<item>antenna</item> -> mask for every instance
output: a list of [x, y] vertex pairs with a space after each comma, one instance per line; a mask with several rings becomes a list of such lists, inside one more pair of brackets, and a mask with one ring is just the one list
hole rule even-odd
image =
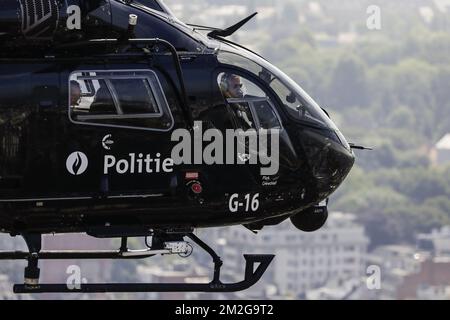
[[367, 147], [359, 145], [357, 145], [353, 143], [349, 143], [351, 149], [362, 150], [366, 150], [373, 151], [373, 148], [371, 147]]
[[208, 33], [208, 36], [212, 38], [223, 37], [228, 37], [235, 33], [237, 31], [259, 13], [256, 12], [251, 15], [232, 26], [229, 27], [223, 30], [213, 30], [212, 32]]
[[127, 31], [118, 39], [120, 43], [127, 42], [128, 42], [129, 39], [133, 39], [135, 37], [135, 33], [134, 33], [138, 20], [138, 16], [134, 14], [130, 14], [129, 16], [129, 20], [128, 27]]
[[134, 14], [130, 14], [129, 17], [129, 23], [127, 33], [130, 39], [134, 37], [134, 31], [137, 24], [138, 18], [138, 16]]

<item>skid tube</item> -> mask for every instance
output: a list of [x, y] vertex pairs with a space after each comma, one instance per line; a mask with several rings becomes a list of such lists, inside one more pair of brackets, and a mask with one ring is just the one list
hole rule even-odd
[[[104, 283], [80, 284], [73, 289], [66, 284], [16, 284], [13, 289], [15, 294], [36, 293], [118, 293], [134, 292], [138, 293], [149, 292], [234, 292], [246, 290], [256, 284], [264, 274], [275, 256], [273, 255], [244, 255], [246, 263], [244, 280], [236, 283], [222, 283], [220, 279], [220, 273], [223, 263], [220, 257], [204, 242], [192, 233], [185, 235], [204, 250], [212, 257], [214, 264], [214, 271], [213, 280], [209, 283], [168, 283], [164, 284], [158, 283]], [[119, 254], [117, 256], [112, 252], [106, 254], [103, 252], [99, 252], [97, 257], [94, 252], [83, 254], [83, 252], [73, 252], [73, 257], [80, 259], [107, 259], [113, 256], [116, 258], [127, 258]], [[44, 259], [54, 259], [59, 255], [56, 253], [49, 254], [42, 251]], [[15, 259], [24, 258], [30, 260], [31, 254], [28, 258], [23, 254], [14, 253]], [[70, 259], [72, 255], [70, 252], [60, 253], [65, 259]], [[34, 255], [32, 260], [36, 259], [36, 255]], [[42, 257], [38, 254], [38, 259]], [[255, 270], [255, 264], [258, 264]]]

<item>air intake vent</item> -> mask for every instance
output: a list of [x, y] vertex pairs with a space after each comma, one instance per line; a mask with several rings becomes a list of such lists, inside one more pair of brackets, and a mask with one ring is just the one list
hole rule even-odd
[[22, 34], [28, 38], [48, 39], [52, 37], [57, 28], [59, 20], [59, 8], [56, 0], [19, 0], [21, 10], [22, 30]]

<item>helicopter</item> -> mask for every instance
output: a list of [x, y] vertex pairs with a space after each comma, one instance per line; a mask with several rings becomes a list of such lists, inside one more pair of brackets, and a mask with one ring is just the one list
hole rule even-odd
[[[264, 227], [276, 225], [288, 219], [301, 231], [312, 232], [322, 228], [328, 217], [328, 198], [344, 181], [355, 162], [354, 149], [366, 149], [348, 142], [329, 116], [297, 83], [257, 53], [227, 39], [254, 17], [256, 13], [225, 29], [182, 23], [160, 0], [3, 0], [0, 21], [0, 232], [24, 238], [29, 252], [0, 252], [0, 260], [27, 260], [23, 284], [14, 285], [14, 293], [75, 292], [160, 292], [169, 291], [230, 292], [244, 290], [258, 282], [273, 260], [274, 255], [245, 255], [246, 264], [244, 281], [236, 283], [224, 283], [219, 279], [223, 261], [211, 248], [194, 234], [196, 229], [241, 225], [256, 233]], [[198, 245], [212, 257], [214, 265], [213, 281], [206, 284], [111, 283], [83, 284], [76, 288], [68, 288], [66, 284], [39, 284], [39, 261], [57, 259], [140, 259], [169, 254], [189, 255], [193, 247], [186, 239]], [[121, 248], [111, 251], [46, 251], [42, 249], [42, 235], [58, 233], [84, 233], [95, 238], [121, 238]], [[130, 251], [127, 240], [134, 237], [152, 238], [146, 249]], [[253, 142], [246, 136], [247, 131], [257, 135]], [[229, 132], [235, 132], [234, 139], [228, 140]], [[210, 159], [202, 159], [208, 148]], [[229, 154], [236, 155], [236, 161], [230, 161]]]

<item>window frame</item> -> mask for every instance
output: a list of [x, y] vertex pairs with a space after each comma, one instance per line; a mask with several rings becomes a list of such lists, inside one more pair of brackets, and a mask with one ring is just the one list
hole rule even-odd
[[[259, 81], [255, 81], [254, 76], [248, 73], [241, 72], [240, 70], [233, 68], [220, 68], [214, 72], [214, 80], [222, 97], [224, 101], [228, 105], [231, 103], [248, 103], [253, 117], [256, 123], [256, 130], [279, 130], [280, 132], [284, 131], [284, 126], [279, 112], [278, 111], [276, 106], [271, 98], [271, 94], [261, 86]], [[220, 86], [219, 77], [224, 73], [229, 73], [234, 74], [250, 82], [262, 91], [266, 96], [265, 98], [256, 97], [238, 98], [226, 98], [222, 93]], [[256, 109], [254, 105], [257, 102], [268, 102], [278, 121], [280, 125], [279, 129], [271, 128], [273, 129], [262, 129], [260, 123], [259, 117], [257, 113]]]
[[[103, 69], [93, 69], [89, 70], [75, 70], [69, 74], [68, 81], [68, 116], [71, 123], [92, 126], [115, 128], [161, 132], [169, 132], [175, 127], [175, 121], [173, 115], [162, 86], [157, 75], [153, 70], [147, 69], [113, 69], [109, 70]], [[73, 76], [77, 74], [82, 74], [84, 73], [96, 73], [95, 77], [90, 75], [78, 77], [76, 80], [104, 80], [113, 101], [117, 114], [111, 115], [106, 114], [102, 115], [86, 115], [80, 116], [84, 119], [81, 121], [73, 117], [73, 111], [71, 105], [71, 87], [70, 83]], [[119, 97], [113, 85], [110, 81], [113, 80], [128, 80], [126, 79], [137, 80], [141, 79], [147, 81], [159, 112], [155, 113], [129, 114], [123, 114], [120, 109]], [[140, 126], [121, 125], [113, 124], [89, 122], [89, 120], [122, 120], [139, 119], [161, 119], [165, 115], [170, 118], [170, 126], [166, 129], [162, 129]], [[112, 73], [117, 73], [117, 75], [110, 75]], [[132, 73], [142, 73], [137, 75]], [[101, 75], [107, 73], [108, 75]], [[166, 115], [164, 109], [167, 113]]]

